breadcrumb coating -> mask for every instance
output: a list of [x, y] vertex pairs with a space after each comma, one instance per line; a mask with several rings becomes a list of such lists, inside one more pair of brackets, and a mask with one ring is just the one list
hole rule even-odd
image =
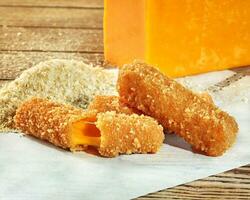
[[86, 119], [97, 119], [94, 123], [100, 132], [101, 141], [98, 150], [100, 154], [105, 157], [114, 157], [120, 154], [143, 153], [154, 153], [158, 151], [164, 140], [163, 128], [157, 121], [150, 117], [141, 115], [141, 116], [135, 114], [129, 115], [123, 114], [119, 114], [113, 111], [111, 112], [98, 113], [95, 111], [85, 111], [66, 105], [49, 101], [45, 99], [34, 98], [25, 102], [18, 108], [14, 119], [17, 130], [18, 129], [25, 133], [50, 142], [55, 145], [73, 151], [87, 150], [88, 145], [84, 144], [81, 144], [77, 146], [72, 146], [71, 138], [72, 137], [70, 129], [74, 123]]
[[31, 100], [26, 101], [17, 109], [15, 117], [14, 116], [15, 128], [16, 128], [24, 132], [24, 133], [32, 135], [43, 140], [49, 141], [51, 143], [62, 148], [66, 149], [70, 148], [70, 142], [68, 133], [68, 129], [71, 124], [75, 121], [81, 118], [86, 115], [81, 109], [77, 109], [71, 106], [57, 103], [53, 102], [43, 99], [36, 98], [32, 98]]
[[163, 127], [159, 125], [157, 121], [147, 116], [134, 114], [128, 115], [121, 113], [121, 114], [111, 111], [112, 112], [100, 113], [97, 116], [97, 120], [96, 125], [101, 132], [101, 145], [99, 151], [101, 155], [108, 157], [114, 157], [120, 154], [145, 153], [156, 153], [160, 148], [163, 142], [164, 138]]
[[95, 95], [115, 95], [117, 94], [115, 86], [116, 84], [116, 76], [108, 71], [100, 67], [94, 67], [80, 61], [59, 59], [55, 59], [39, 63], [39, 64], [23, 72], [20, 77], [6, 85], [0, 89], [0, 131], [6, 131], [6, 129], [13, 129], [14, 124], [13, 119], [17, 107], [24, 101], [33, 97], [47, 98], [48, 99], [54, 101], [72, 105], [79, 108], [86, 108]]
[[205, 101], [207, 101], [209, 103], [214, 104], [212, 97], [206, 92], [201, 92], [203, 93], [196, 93], [197, 95]]
[[91, 101], [88, 107], [89, 110], [95, 110], [99, 113], [100, 112], [114, 111], [118, 113], [122, 113], [129, 114], [138, 113], [138, 111], [134, 109], [130, 108], [125, 104], [120, 101], [118, 96], [98, 96], [94, 97], [94, 98], [92, 102]]
[[225, 112], [221, 110], [212, 103], [182, 86], [182, 85], [160, 73], [156, 68], [141, 62], [137, 61], [131, 64], [124, 65], [119, 72], [118, 85], [117, 85], [121, 100], [129, 106], [140, 110], [145, 114], [157, 119], [160, 124], [166, 129], [179, 135], [192, 145], [193, 148], [200, 151], [209, 156], [218, 156], [223, 154], [235, 141], [238, 130], [238, 126], [234, 118]]

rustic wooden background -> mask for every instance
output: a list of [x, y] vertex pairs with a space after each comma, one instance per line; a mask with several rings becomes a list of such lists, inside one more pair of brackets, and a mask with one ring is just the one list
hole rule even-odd
[[[24, 70], [41, 61], [53, 58], [64, 58], [81, 60], [90, 63], [101, 65], [103, 61], [102, 23], [103, 7], [103, 0], [0, 0], [0, 85], [7, 83], [15, 78]], [[151, 199], [250, 199], [250, 165], [240, 168], [172, 188], [161, 191], [138, 198], [142, 200]]]

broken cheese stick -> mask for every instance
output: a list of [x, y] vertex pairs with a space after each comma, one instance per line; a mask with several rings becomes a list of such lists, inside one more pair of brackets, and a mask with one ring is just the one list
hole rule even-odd
[[193, 148], [210, 156], [218, 156], [223, 154], [235, 141], [238, 130], [238, 126], [235, 119], [215, 106], [211, 101], [205, 100], [198, 95], [187, 89], [172, 79], [165, 76], [153, 67], [141, 62], [135, 62], [131, 64], [123, 66], [119, 73], [118, 84], [118, 90], [121, 100], [129, 106], [140, 110], [145, 114], [157, 119], [162, 126], [169, 131], [177, 134], [182, 137], [193, 146]]
[[14, 118], [16, 127], [25, 133], [29, 134], [41, 139], [49, 141], [55, 145], [72, 151], [81, 150], [85, 150], [88, 146], [92, 146], [96, 148], [102, 156], [109, 157], [113, 157], [120, 154], [143, 153], [154, 153], [158, 151], [164, 139], [163, 128], [153, 119], [146, 116], [120, 114], [113, 112], [98, 113], [89, 111], [85, 112], [74, 107], [48, 101], [49, 100], [34, 98], [23, 103], [18, 109]]
[[100, 112], [114, 111], [118, 113], [122, 113], [130, 115], [134, 113], [140, 114], [138, 112], [138, 110], [130, 108], [125, 104], [120, 101], [118, 96], [95, 96], [92, 102], [89, 104], [88, 109], [89, 110], [95, 110], [99, 113]]

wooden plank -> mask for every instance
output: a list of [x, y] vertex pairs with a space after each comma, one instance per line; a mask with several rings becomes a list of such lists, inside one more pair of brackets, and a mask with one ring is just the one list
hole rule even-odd
[[80, 9], [58, 8], [48, 8], [26, 7], [0, 7], [0, 25], [4, 26], [25, 27], [55, 27], [78, 28], [93, 28], [102, 29], [102, 23], [103, 9]]
[[0, 6], [22, 6], [41, 7], [66, 7], [85, 8], [103, 8], [103, 0], [52, 0], [54, 1], [48, 0], [35, 0], [37, 1], [31, 0], [1, 0], [0, 2]]
[[250, 67], [248, 66], [244, 66], [246, 67], [241, 67], [233, 69], [230, 70], [235, 72], [236, 73], [231, 76], [227, 78], [226, 79], [219, 82], [214, 85], [211, 86], [206, 89], [214, 93], [214, 92], [218, 92], [222, 90], [223, 90], [223, 88], [227, 87], [232, 84], [239, 81], [241, 79], [246, 76], [250, 76]]
[[10, 82], [12, 80], [0, 80], [0, 90], [3, 86], [4, 85]]
[[102, 30], [96, 30], [74, 29], [65, 29], [57, 28], [59, 29], [37, 28], [20, 28], [13, 27], [9, 28], [0, 28], [0, 51], [8, 51], [12, 50], [19, 51], [52, 51], [56, 52], [60, 51], [75, 52], [85, 52], [96, 53], [94, 52], [103, 53], [103, 35]]
[[73, 59], [82, 61], [88, 63], [93, 63], [93, 65], [101, 65], [103, 60], [103, 54], [97, 54], [75, 53], [69, 53], [47, 52], [19, 52], [15, 51], [7, 52], [1, 52], [0, 50], [0, 79], [13, 79], [20, 75], [22, 71], [31, 67], [40, 62], [45, 61], [51, 59]]
[[246, 76], [250, 76], [250, 66], [242, 66], [244, 67], [240, 67], [231, 69], [233, 71], [241, 74]]
[[166, 199], [198, 199], [220, 199], [219, 196], [222, 199], [250, 199], [250, 165], [243, 167], [213, 176], [186, 184], [164, 190], [154, 193], [138, 198], [138, 200]]

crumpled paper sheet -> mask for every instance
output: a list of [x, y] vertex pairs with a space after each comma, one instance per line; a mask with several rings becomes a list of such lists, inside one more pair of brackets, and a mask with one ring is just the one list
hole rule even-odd
[[[250, 98], [250, 77], [245, 77], [230, 86], [215, 93], [211, 93], [216, 103], [223, 109], [227, 111], [236, 118], [240, 128], [237, 140], [234, 146], [221, 157], [208, 157], [203, 155], [192, 153], [190, 147], [181, 139], [174, 135], [167, 135], [166, 140], [159, 153], [155, 154], [141, 155], [126, 155], [111, 159], [103, 158], [82, 152], [80, 153], [71, 153], [55, 147], [48, 143], [26, 136], [22, 136], [14, 133], [8, 134], [0, 134], [0, 199], [9, 200], [42, 200], [47, 199], [74, 200], [89, 199], [93, 200], [98, 199], [129, 199], [205, 177], [238, 167], [250, 163], [250, 105], [248, 101]], [[177, 80], [190, 87], [195, 90], [204, 90], [214, 84], [232, 75], [235, 72], [229, 71], [222, 71], [184, 78]]]

